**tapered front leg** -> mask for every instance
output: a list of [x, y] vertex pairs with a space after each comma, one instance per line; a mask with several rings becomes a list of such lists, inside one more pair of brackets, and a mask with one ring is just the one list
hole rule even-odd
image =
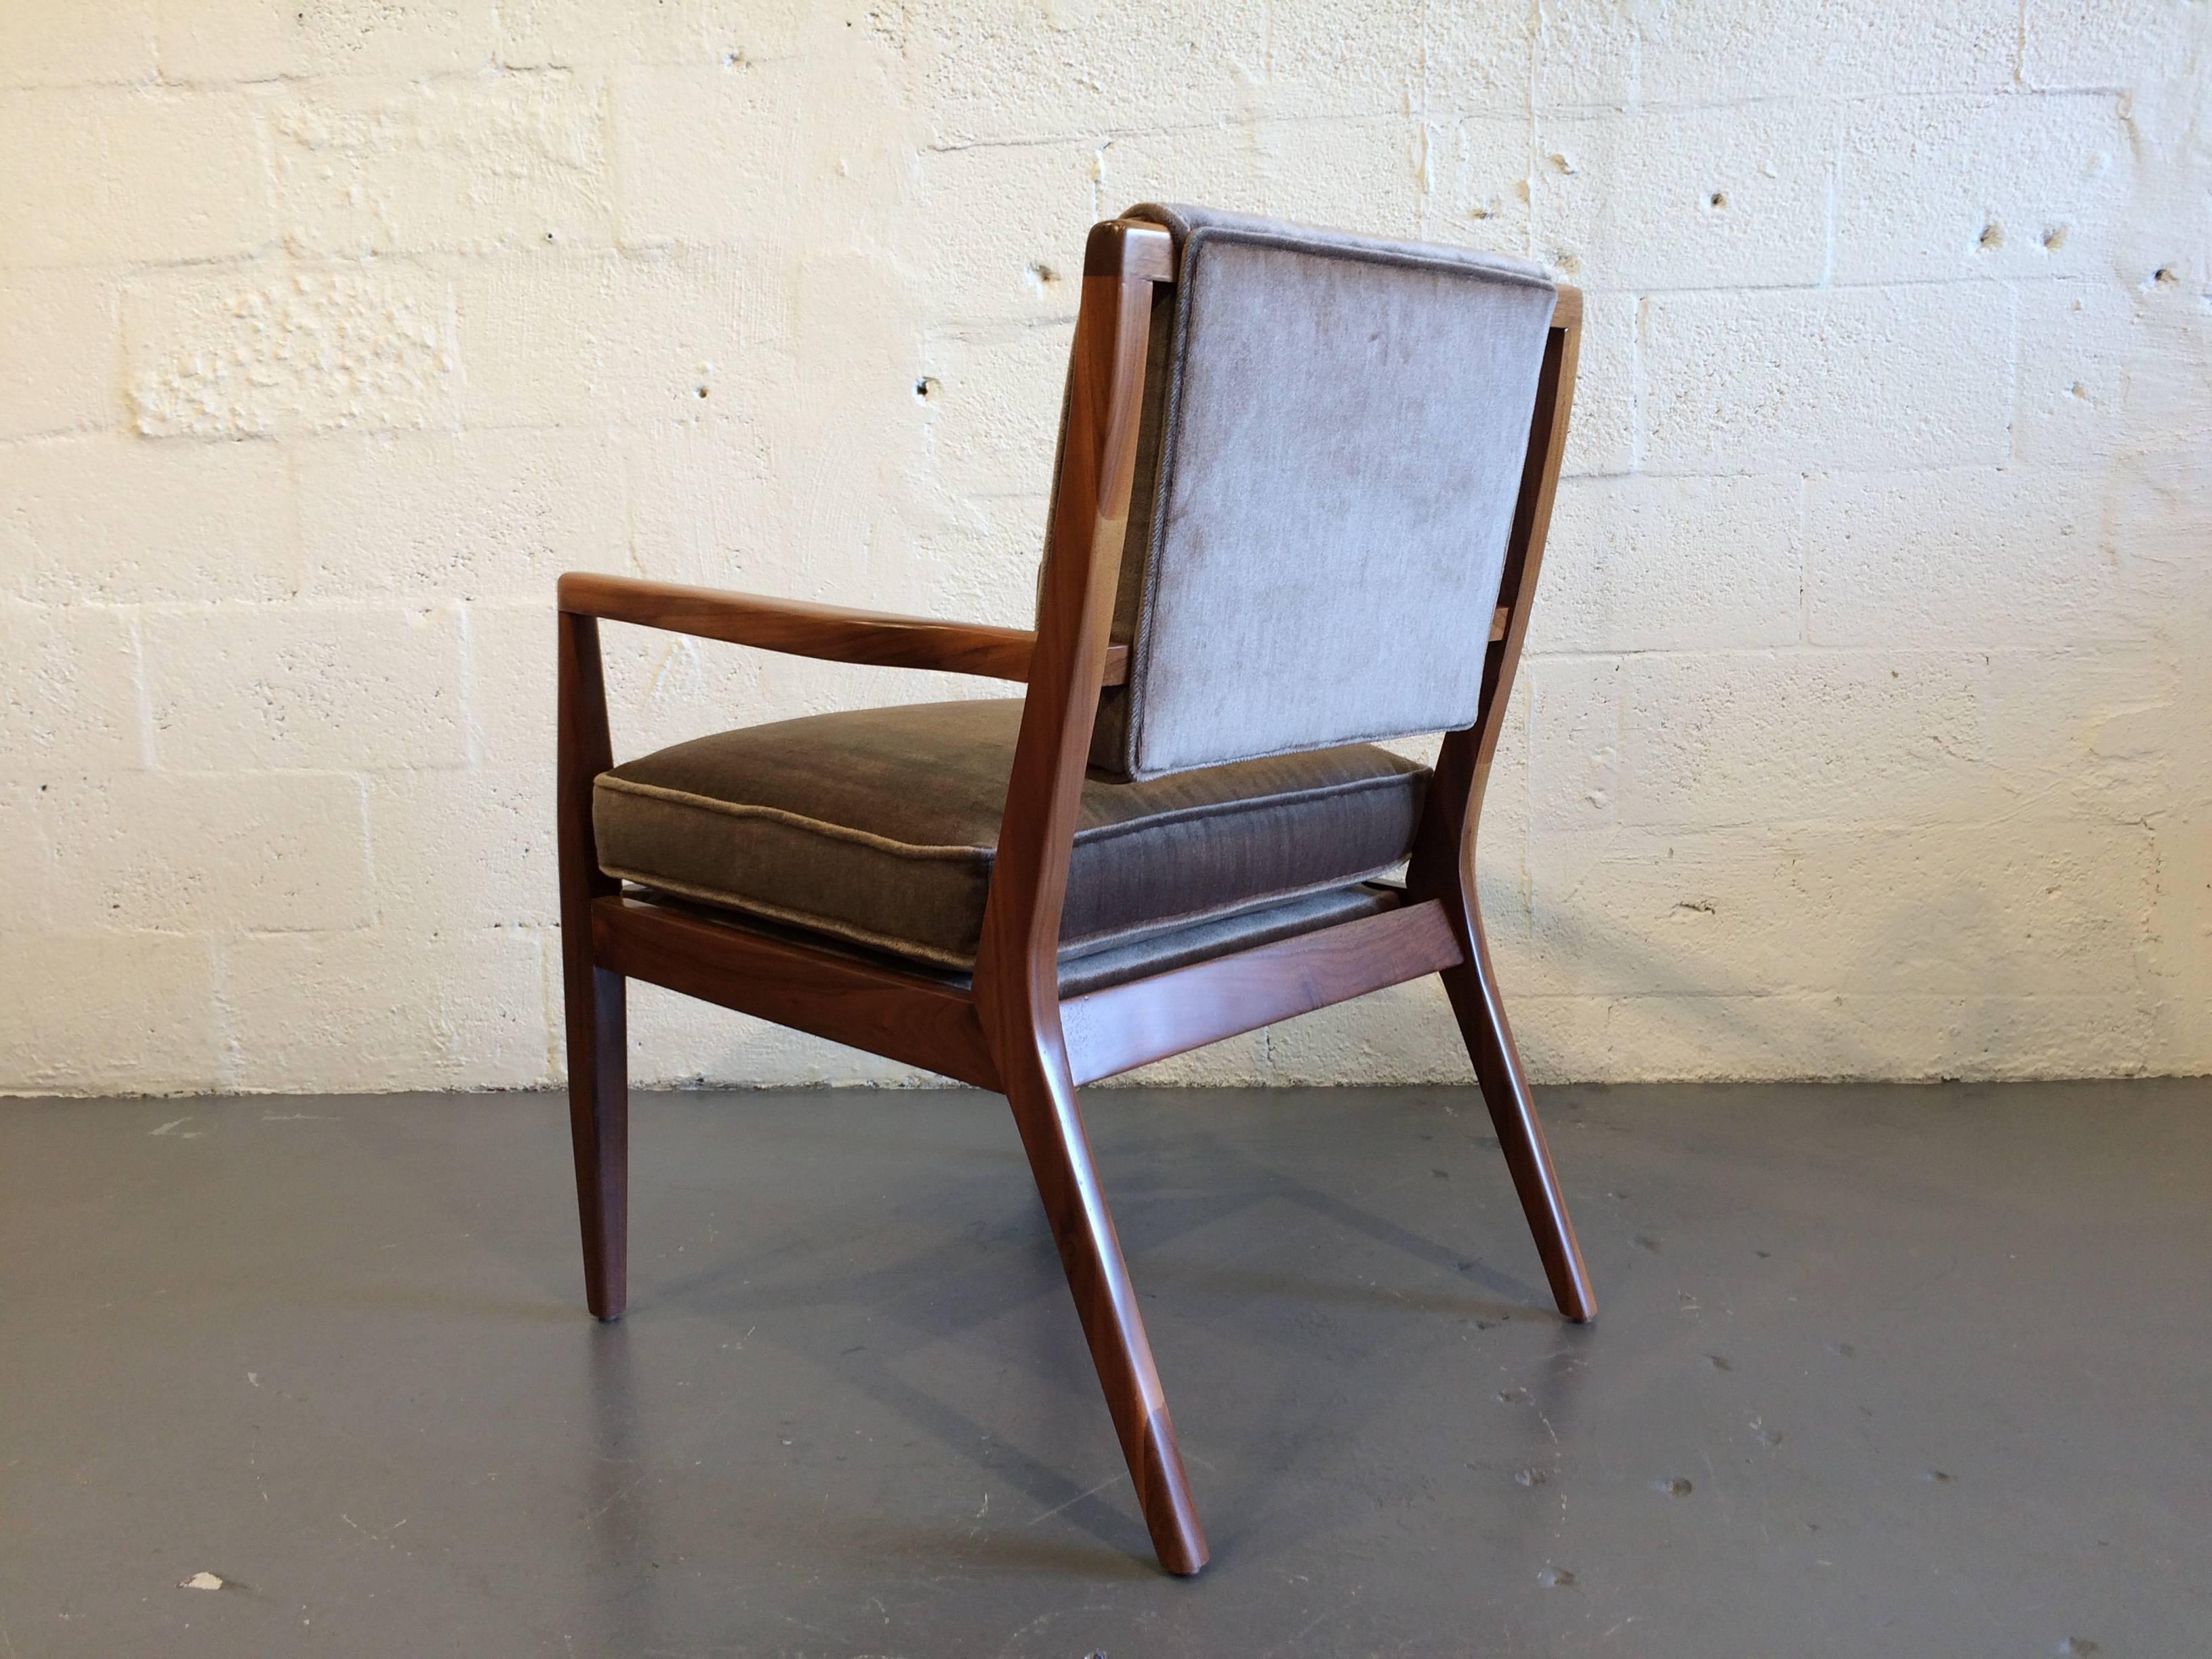
[[1467, 962], [1441, 975], [1462, 1031], [1512, 1180], [1531, 1229], [1559, 1310], [1568, 1319], [1582, 1323], [1595, 1316], [1595, 1298], [1505, 1015], [1477, 908], [1470, 898], [1467, 908], [1473, 949]]
[[[625, 980], [622, 975], [584, 963], [568, 964], [567, 1009], [571, 1129], [588, 1308], [601, 1321], [618, 1319], [626, 1306], [628, 1100]], [[589, 948], [587, 933], [580, 940], [564, 934], [564, 953]]]
[[626, 984], [622, 975], [595, 964], [592, 953], [592, 905], [599, 898], [618, 891], [619, 884], [599, 870], [592, 815], [593, 781], [611, 764], [597, 623], [592, 617], [562, 612], [558, 616], [556, 809], [564, 999], [573, 1144], [589, 1309], [602, 1321], [619, 1317], [626, 1302], [627, 1123]]
[[1037, 1048], [1002, 1059], [1002, 1079], [1060, 1257], [1156, 1553], [1166, 1571], [1183, 1577], [1199, 1572], [1209, 1559], [1170, 1415], [1109, 1212], [1099, 1188], [1066, 1064], [1056, 1048], [1048, 1055]]

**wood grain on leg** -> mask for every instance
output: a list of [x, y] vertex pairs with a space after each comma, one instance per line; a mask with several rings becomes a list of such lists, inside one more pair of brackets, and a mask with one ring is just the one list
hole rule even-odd
[[1025, 1063], [1013, 1056], [1001, 1057], [1005, 1087], [1156, 1553], [1165, 1571], [1183, 1577], [1200, 1571], [1209, 1558], [1158, 1372], [1112, 1220], [1099, 1186], [1066, 1060], [1056, 1049], [1034, 1049]]
[[[626, 1305], [628, 1097], [626, 1071], [626, 981], [619, 973], [588, 967], [589, 989], [581, 1006], [572, 989], [566, 997], [570, 1086], [570, 1117], [587, 1304], [593, 1316], [606, 1322], [620, 1317]], [[564, 941], [564, 957], [574, 949]]]
[[1509, 541], [1499, 608], [1486, 643], [1480, 712], [1474, 726], [1447, 734], [1433, 772], [1407, 874], [1408, 901], [1439, 900], [1459, 939], [1465, 959], [1442, 976], [1559, 1310], [1569, 1319], [1584, 1322], [1595, 1316], [1595, 1298], [1516, 1048], [1484, 933], [1475, 881], [1475, 851], [1480, 808], [1528, 624], [1563, 453], [1577, 361], [1581, 314], [1579, 295], [1563, 289], [1541, 368], [1520, 495]]
[[562, 612], [558, 617], [558, 749], [556, 780], [564, 1000], [573, 1146], [587, 1298], [590, 1311], [603, 1321], [620, 1317], [626, 1302], [627, 1175], [628, 1133], [626, 990], [623, 976], [594, 963], [591, 908], [595, 899], [617, 892], [619, 884], [599, 870], [591, 817], [592, 781], [611, 764], [597, 625], [592, 617]]
[[1166, 1571], [1188, 1576], [1204, 1566], [1208, 1555], [1145, 1328], [1087, 1146], [1063, 1039], [1058, 991], [1058, 941], [1079, 793], [1107, 653], [1113, 598], [1127, 521], [1154, 281], [1170, 267], [1165, 234], [1154, 228], [1102, 224], [1091, 233], [1071, 367], [1066, 422], [1036, 645], [986, 910], [974, 984], [977, 1009], [1035, 1177], [1158, 1557]]
[[1509, 1026], [1477, 915], [1474, 921], [1475, 960], [1442, 975], [1514, 1186], [1529, 1224], [1555, 1302], [1563, 1316], [1579, 1323], [1595, 1318], [1596, 1300]]

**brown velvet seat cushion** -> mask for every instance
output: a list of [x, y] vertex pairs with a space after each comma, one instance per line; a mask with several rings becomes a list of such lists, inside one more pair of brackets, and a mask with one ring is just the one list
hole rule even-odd
[[[973, 964], [1023, 704], [994, 699], [837, 713], [732, 731], [668, 748], [601, 775], [594, 788], [594, 828], [605, 872], [686, 897], [720, 904], [943, 966]], [[1182, 773], [1139, 784], [1085, 782], [1063, 918], [1063, 953], [1094, 949], [1382, 873], [1407, 855], [1428, 776], [1425, 769], [1371, 745], [1348, 745]]]

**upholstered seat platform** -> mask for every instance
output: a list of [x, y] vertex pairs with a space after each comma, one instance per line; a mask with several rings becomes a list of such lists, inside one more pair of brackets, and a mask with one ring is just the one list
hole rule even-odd
[[[673, 746], [599, 775], [593, 790], [593, 828], [605, 873], [693, 900], [718, 904], [939, 966], [967, 969], [975, 959], [1023, 705], [1018, 700], [984, 700], [837, 713], [732, 731]], [[1350, 884], [1387, 871], [1406, 858], [1425, 796], [1426, 769], [1373, 745], [1356, 744], [1237, 763], [1128, 784], [1088, 780], [1083, 790], [1060, 931], [1064, 956], [1089, 953]]]

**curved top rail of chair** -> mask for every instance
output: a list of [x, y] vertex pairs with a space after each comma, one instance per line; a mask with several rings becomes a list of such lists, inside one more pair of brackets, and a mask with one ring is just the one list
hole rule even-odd
[[[1086, 240], [1084, 274], [1087, 276], [1106, 276], [1172, 284], [1178, 278], [1177, 257], [1171, 236], [1163, 227], [1146, 221], [1118, 219], [1095, 223]], [[1560, 329], [1582, 327], [1585, 304], [1580, 289], [1565, 283], [1557, 284], [1553, 327]]]

